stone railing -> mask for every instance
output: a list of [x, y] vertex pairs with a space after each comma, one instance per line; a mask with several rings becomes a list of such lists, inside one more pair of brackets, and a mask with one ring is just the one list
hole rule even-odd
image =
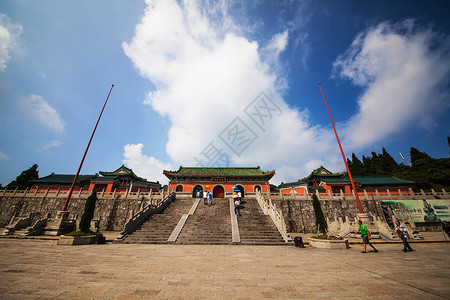
[[[410, 188], [408, 192], [399, 190], [392, 190], [388, 189], [382, 193], [377, 190], [373, 192], [368, 192], [364, 189], [363, 192], [358, 192], [358, 197], [362, 200], [383, 200], [406, 199], [446, 199], [450, 198], [450, 196], [445, 189], [442, 189], [442, 192], [437, 192], [431, 188], [431, 192], [424, 192], [422, 189], [420, 193], [416, 193]], [[329, 191], [325, 193], [320, 193], [317, 189], [315, 193], [319, 200], [341, 200], [345, 199], [350, 200], [355, 200], [354, 192], [350, 193], [344, 193], [341, 189], [341, 193], [333, 193]], [[281, 192], [278, 194], [271, 194], [272, 197], [280, 197], [281, 199], [285, 199], [312, 200], [313, 193], [297, 193], [292, 190], [290, 193], [285, 193]]]
[[256, 198], [259, 204], [265, 215], [269, 215], [280, 233], [285, 241], [287, 243], [292, 242], [292, 239], [287, 235], [286, 226], [284, 220], [283, 214], [282, 214], [281, 210], [277, 209], [275, 204], [271, 201], [270, 197], [267, 202], [259, 191], [257, 192], [256, 193]]
[[132, 217], [128, 220], [124, 227], [124, 229], [117, 238], [117, 240], [121, 240], [131, 233], [139, 226], [150, 218], [151, 215], [158, 213], [164, 210], [175, 198], [175, 193], [173, 192], [166, 197], [161, 201], [157, 201], [155, 204], [152, 198], [149, 204], [148, 204], [141, 210], [136, 213], [133, 213]]
[[3, 231], [3, 235], [9, 235], [14, 234], [15, 231], [25, 228], [31, 225], [32, 220], [34, 215], [30, 213], [27, 217], [17, 218], [18, 217], [13, 217], [10, 222], [11, 223], [6, 226], [4, 233]]
[[[13, 190], [5, 190], [7, 189], [0, 190], [0, 196], [13, 197], [42, 197], [65, 198], [68, 196], [69, 191], [60, 189], [56, 190], [52, 190], [48, 189], [38, 189], [28, 190], [30, 189], [20, 190], [17, 189]], [[161, 200], [164, 194], [159, 192], [155, 193], [151, 191], [149, 192], [142, 192], [139, 190], [136, 192], [123, 191], [119, 191], [115, 190], [111, 192], [107, 192], [105, 190], [96, 193], [98, 198], [114, 198], [118, 197], [126, 199], [138, 199], [143, 198], [145, 199], [158, 198], [158, 196]], [[73, 191], [72, 198], [82, 198], [84, 199], [90, 197], [91, 191], [80, 189]]]

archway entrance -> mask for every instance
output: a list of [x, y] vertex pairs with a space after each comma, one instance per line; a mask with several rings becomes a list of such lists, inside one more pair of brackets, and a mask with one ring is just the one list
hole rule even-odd
[[176, 188], [176, 190], [174, 191], [179, 192], [183, 192], [184, 188], [183, 185], [177, 185]]
[[200, 193], [199, 199], [200, 198], [204, 197], [203, 196], [203, 187], [201, 185], [198, 185], [194, 186], [194, 187], [192, 191], [192, 197], [195, 198], [196, 198], [196, 194], [198, 190]]
[[243, 186], [239, 185], [235, 185], [235, 189], [236, 187], [241, 193], [241, 198], [244, 198], [245, 194], [245, 190]]
[[214, 198], [224, 198], [225, 194], [224, 188], [222, 186], [218, 185], [216, 185], [213, 189], [213, 193], [212, 193]]
[[258, 192], [257, 191], [261, 192], [262, 190], [261, 186], [259, 185], [255, 185], [254, 188], [254, 192]]

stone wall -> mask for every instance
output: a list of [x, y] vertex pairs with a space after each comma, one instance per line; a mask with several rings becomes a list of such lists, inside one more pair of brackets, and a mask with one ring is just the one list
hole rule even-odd
[[[282, 211], [287, 231], [288, 232], [303, 232], [304, 226], [307, 232], [317, 232], [316, 220], [313, 206], [311, 200], [288, 199], [272, 199], [273, 204]], [[319, 200], [325, 217], [329, 217], [331, 221], [338, 217], [355, 217], [358, 212], [359, 214], [359, 208], [356, 201], [352, 199], [346, 200]], [[365, 213], [368, 213], [373, 216], [379, 216], [384, 219], [383, 213], [379, 204], [378, 200], [361, 200], [362, 207]]]
[[[42, 197], [0, 196], [0, 227], [6, 226], [13, 216], [22, 217], [28, 216], [29, 213], [33, 213], [33, 222], [50, 214], [51, 218], [55, 217], [57, 212], [63, 208], [66, 198]], [[99, 198], [96, 203], [96, 207], [94, 215], [94, 219], [100, 219], [100, 230], [108, 230], [121, 231], [127, 220], [131, 217], [133, 213], [139, 210], [150, 201], [148, 198], [123, 198], [117, 197], [115, 198]], [[69, 218], [77, 218], [76, 224], [78, 225], [84, 209], [86, 198], [72, 198], [69, 204], [68, 211], [70, 211]]]
[[[149, 201], [151, 196], [154, 203], [162, 200], [163, 195], [159, 194], [150, 195], [148, 194], [110, 195], [103, 198], [100, 192], [93, 219], [100, 219], [100, 229], [119, 231], [123, 230], [125, 223], [132, 217], [133, 213], [141, 210]], [[47, 196], [43, 192], [42, 196], [23, 193], [16, 194], [3, 192], [0, 196], [0, 227], [6, 226], [13, 216], [25, 217], [33, 213], [33, 222], [50, 214], [51, 217], [55, 217], [57, 212], [64, 206], [65, 197]], [[287, 232], [303, 232], [304, 227], [309, 232], [317, 232], [314, 210], [310, 194], [304, 196], [295, 195], [291, 196], [271, 194], [271, 199], [276, 208], [282, 211]], [[356, 200], [349, 195], [329, 195], [329, 199], [324, 199], [327, 195], [321, 194], [319, 198], [325, 216], [333, 220], [338, 217], [347, 217], [354, 218], [359, 211]], [[385, 219], [378, 200], [395, 199], [405, 199], [403, 194], [392, 195], [388, 192], [385, 196], [380, 194], [378, 199], [371, 196], [360, 195], [360, 199], [364, 212]], [[69, 218], [76, 218], [78, 226], [87, 196], [76, 196], [71, 199], [68, 210], [70, 213]], [[449, 194], [445, 192], [438, 194], [434, 192], [430, 194], [421, 193], [417, 194], [409, 194], [407, 199], [446, 199], [450, 202]], [[191, 198], [191, 193], [177, 193], [177, 198]], [[254, 193], [246, 194], [246, 199], [254, 199]], [[264, 194], [266, 198], [269, 194]]]

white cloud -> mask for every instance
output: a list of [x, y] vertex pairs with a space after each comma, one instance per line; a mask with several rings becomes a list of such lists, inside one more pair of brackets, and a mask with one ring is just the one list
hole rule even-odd
[[5, 14], [0, 14], [0, 71], [5, 70], [7, 66], [7, 62], [11, 59], [11, 52], [18, 51], [19, 49], [18, 42], [18, 38], [24, 28], [19, 24], [15, 24], [11, 23], [9, 18]]
[[65, 127], [64, 123], [61, 119], [59, 113], [52, 107], [48, 104], [42, 96], [32, 94], [27, 97], [22, 99], [22, 107], [26, 114], [27, 114], [32, 118], [43, 125], [52, 129], [58, 132], [63, 132]]
[[145, 178], [150, 181], [158, 181], [163, 184], [168, 182], [168, 180], [162, 173], [164, 169], [168, 170], [172, 170], [173, 166], [169, 164], [162, 162], [151, 156], [148, 156], [142, 153], [143, 146], [142, 142], [138, 144], [127, 144], [124, 148], [124, 158], [123, 163], [133, 170], [138, 176]]
[[351, 80], [354, 84], [364, 87], [364, 92], [358, 100], [358, 111], [344, 126], [343, 134], [346, 145], [354, 149], [369, 146], [387, 137], [400, 132], [409, 126], [417, 124], [428, 130], [435, 126], [434, 115], [448, 111], [448, 97], [442, 93], [442, 87], [449, 82], [450, 61], [449, 52], [449, 43], [441, 42], [449, 39], [437, 35], [431, 31], [418, 28], [411, 19], [396, 24], [382, 23], [359, 34], [347, 51], [334, 62], [334, 75]]
[[[334, 155], [329, 146], [333, 138], [329, 131], [310, 125], [307, 111], [290, 108], [283, 100], [281, 94], [285, 91], [284, 78], [273, 64], [274, 59], [285, 49], [289, 39], [288, 30], [272, 36], [268, 45], [260, 46], [257, 41], [247, 39], [228, 13], [223, 1], [220, 14], [206, 5], [202, 7], [195, 1], [179, 4], [175, 1], [147, 1], [148, 6], [131, 42], [123, 44], [124, 51], [133, 62], [141, 74], [155, 85], [156, 89], [150, 92], [145, 102], [171, 121], [166, 151], [176, 165], [197, 165], [195, 158], [212, 142], [219, 148], [230, 155], [233, 165], [247, 166], [251, 165], [277, 169], [279, 179], [294, 180], [312, 170], [305, 171], [305, 163], [311, 160], [322, 158], [326, 161]], [[228, 148], [218, 136], [238, 116], [257, 134], [257, 139], [238, 155]], [[244, 111], [260, 92], [266, 93], [281, 112], [274, 115], [265, 128], [258, 127]], [[283, 172], [289, 166], [289, 174]]]
[[50, 148], [58, 147], [62, 146], [62, 142], [58, 140], [53, 140], [43, 144], [40, 150], [42, 151], [46, 151], [52, 149]]
[[9, 160], [10, 158], [7, 154], [3, 153], [0, 149], [0, 160]]

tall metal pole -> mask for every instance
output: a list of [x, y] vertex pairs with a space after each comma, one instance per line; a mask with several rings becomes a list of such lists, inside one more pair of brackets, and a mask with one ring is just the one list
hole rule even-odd
[[323, 92], [322, 89], [320, 82], [319, 85], [325, 104], [331, 121], [338, 144], [347, 170], [351, 183], [354, 192], [360, 211], [360, 213], [363, 213], [363, 211], [354, 183], [352, 176], [347, 163], [345, 155], [343, 150], [333, 121]]
[[104, 104], [97, 121], [85, 151], [74, 179], [69, 191], [66, 201], [64, 205], [63, 211], [66, 211], [76, 182], [77, 180], [84, 161], [90, 145], [94, 135], [99, 122], [103, 112], [108, 100], [113, 87], [114, 87], [114, 83], [112, 85], [109, 92]]

